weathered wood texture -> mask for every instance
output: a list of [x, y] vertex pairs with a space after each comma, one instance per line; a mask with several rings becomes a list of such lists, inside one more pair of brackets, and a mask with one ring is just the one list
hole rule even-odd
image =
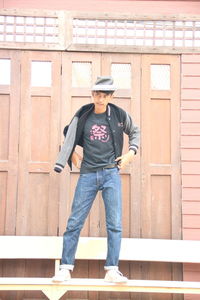
[[129, 1], [123, 0], [117, 1], [109, 0], [111, 1], [101, 0], [85, 0], [87, 1], [77, 0], [72, 1], [70, 0], [60, 0], [55, 2], [55, 0], [43, 0], [45, 1], [33, 0], [26, 1], [22, 0], [18, 0], [16, 5], [16, 0], [2, 0], [0, 3], [0, 8], [27, 8], [32, 9], [36, 8], [47, 9], [63, 9], [67, 10], [88, 11], [118, 12], [122, 13], [125, 12], [129, 12], [138, 14], [140, 13], [149, 14], [153, 13], [158, 14], [178, 14], [183, 13], [192, 14], [196, 14], [200, 13], [200, 7], [198, 1], [155, 1], [136, 1]]
[[[183, 239], [200, 240], [200, 209], [199, 211], [200, 203], [200, 96], [199, 98], [200, 86], [198, 83], [200, 79], [200, 54], [192, 55], [182, 55], [182, 76], [181, 117], [181, 147], [182, 169], [182, 193], [183, 233]], [[200, 273], [199, 266], [194, 266], [191, 264], [186, 264], [184, 267], [184, 280], [200, 280]], [[190, 300], [194, 300], [198, 298], [194, 296], [185, 296], [185, 299]]]
[[[9, 51], [1, 51], [1, 58], [10, 58], [13, 65], [11, 72], [11, 86], [0, 86], [1, 130], [0, 174], [1, 178], [1, 212], [0, 224], [1, 234], [22, 235], [62, 235], [66, 225], [66, 220], [69, 215], [75, 186], [78, 176], [78, 170], [74, 168], [70, 173], [68, 166], [60, 176], [53, 171], [53, 167], [59, 148], [63, 141], [62, 130], [77, 109], [82, 105], [91, 101], [90, 96], [91, 83], [95, 80], [98, 75], [113, 75], [119, 87], [113, 102], [120, 106], [130, 113], [134, 120], [141, 128], [141, 148], [133, 163], [122, 171], [123, 199], [123, 237], [131, 237], [181, 239], [181, 216], [179, 142], [179, 80], [180, 76], [179, 65], [179, 56], [175, 55], [110, 54], [94, 53], [72, 53], [28, 51], [23, 52]], [[181, 269], [168, 263], [153, 263], [121, 262], [120, 269], [131, 279], [169, 279], [180, 280], [182, 275]], [[99, 194], [83, 229], [82, 236], [106, 236], [105, 219], [101, 195]], [[21, 261], [15, 264], [15, 269], [18, 276], [25, 274], [31, 276], [35, 273], [45, 277], [53, 272], [53, 266], [45, 262], [35, 262]], [[151, 77], [151, 65], [167, 65], [170, 69], [170, 90], [152, 89]], [[78, 261], [73, 277], [104, 277], [103, 262], [86, 262]], [[112, 298], [112, 293], [108, 292], [103, 293], [69, 292], [69, 298], [107, 299]], [[38, 75], [45, 68], [51, 66], [51, 71], [45, 75], [51, 79], [44, 82], [46, 86], [36, 85], [37, 78], [34, 74], [33, 69], [35, 63], [41, 63]], [[0, 263], [0, 273], [4, 276], [9, 276], [13, 270], [13, 264], [7, 260]], [[32, 294], [28, 292], [19, 292], [18, 299], [31, 298]], [[154, 299], [172, 299], [172, 295], [155, 295]], [[10, 296], [9, 292], [2, 296], [2, 300], [8, 300]], [[125, 295], [120, 293], [114, 297], [125, 299]], [[126, 136], [124, 152], [128, 149]], [[160, 84], [159, 76], [154, 78]], [[140, 299], [146, 299], [145, 293]], [[133, 293], [131, 299], [136, 299]], [[84, 76], [79, 77], [82, 71]], [[131, 298], [127, 293], [127, 299]]]

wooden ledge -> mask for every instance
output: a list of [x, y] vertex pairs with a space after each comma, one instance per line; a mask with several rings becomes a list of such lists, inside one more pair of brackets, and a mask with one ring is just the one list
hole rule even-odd
[[[184, 240], [151, 239], [135, 238], [122, 238], [120, 257], [120, 261], [155, 261], [181, 263], [200, 263], [200, 241]], [[52, 259], [57, 260], [61, 259], [62, 251], [63, 237], [43, 236], [0, 236], [0, 259]], [[76, 255], [76, 259], [95, 260], [105, 260], [107, 251], [107, 239], [102, 237], [80, 237]], [[13, 243], [15, 246], [15, 250], [13, 253]]]
[[127, 283], [123, 284], [106, 283], [103, 279], [79, 279], [74, 278], [67, 282], [59, 283], [54, 283], [51, 278], [7, 278], [3, 277], [5, 278], [0, 278], [0, 290], [40, 290], [44, 292], [48, 290], [50, 291], [57, 290], [62, 290], [63, 292], [75, 290], [82, 291], [108, 291], [131, 292], [172, 293], [189, 294], [200, 294], [200, 282], [167, 281], [147, 280], [129, 280]]

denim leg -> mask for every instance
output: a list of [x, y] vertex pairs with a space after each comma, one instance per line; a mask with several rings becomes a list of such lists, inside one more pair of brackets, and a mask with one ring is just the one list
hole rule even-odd
[[63, 248], [61, 264], [61, 268], [66, 267], [69, 269], [73, 270], [75, 255], [81, 230], [84, 224], [85, 220], [88, 215], [98, 190], [96, 182], [96, 173], [91, 173], [87, 174], [81, 174], [78, 181], [75, 192], [73, 201], [72, 206], [71, 214], [68, 220], [66, 231], [63, 237]]
[[114, 169], [108, 169], [104, 170], [105, 175], [104, 176], [104, 183], [102, 193], [102, 195], [104, 202], [106, 214], [106, 220], [107, 234], [108, 244], [107, 257], [105, 267], [105, 269], [113, 269], [118, 267], [119, 256], [121, 244], [121, 235], [122, 229], [121, 218], [122, 214], [121, 199], [121, 180], [118, 169], [116, 168]]

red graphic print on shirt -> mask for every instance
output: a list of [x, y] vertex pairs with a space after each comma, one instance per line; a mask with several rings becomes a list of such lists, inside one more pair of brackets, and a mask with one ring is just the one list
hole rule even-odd
[[93, 125], [90, 131], [90, 139], [91, 141], [98, 140], [102, 142], [108, 142], [109, 138], [109, 135], [107, 131], [107, 126], [103, 125], [99, 125], [95, 124], [96, 125]]

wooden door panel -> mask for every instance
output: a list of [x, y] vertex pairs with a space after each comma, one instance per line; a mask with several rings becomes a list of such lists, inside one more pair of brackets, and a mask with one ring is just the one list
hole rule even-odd
[[[143, 55], [142, 60], [141, 107], [141, 148], [142, 184], [141, 191], [142, 195], [141, 200], [141, 238], [181, 239], [181, 203], [180, 188], [181, 187], [180, 178], [179, 129], [180, 107], [180, 97], [179, 93], [180, 81], [179, 56], [161, 55]], [[167, 280], [173, 278], [180, 281], [182, 277], [182, 266], [178, 265], [166, 263], [160, 264], [150, 263], [152, 264], [145, 263], [142, 267], [144, 271], [143, 276], [147, 276], [148, 279], [155, 279], [160, 278]], [[182, 299], [182, 295], [152, 295], [153, 299]], [[160, 67], [160, 72], [152, 79], [153, 73], [151, 69], [152, 65], [159, 69]], [[148, 296], [142, 296], [142, 299], [149, 299]], [[171, 70], [164, 73], [163, 70]]]
[[[96, 53], [62, 53], [62, 89], [61, 132], [61, 137], [60, 144], [62, 144], [64, 139], [62, 132], [63, 128], [68, 124], [75, 113], [81, 106], [91, 102], [91, 87], [96, 79], [96, 77], [100, 75], [100, 54]], [[61, 185], [60, 188], [59, 232], [61, 236], [66, 229], [66, 222], [71, 210], [71, 205], [79, 173], [79, 170], [73, 167], [71, 172], [67, 164], [64, 170], [59, 176]], [[81, 233], [82, 236], [99, 236], [99, 225], [98, 198], [92, 210], [90, 216], [87, 220]], [[82, 149], [77, 146], [76, 151], [80, 154], [82, 154]]]
[[150, 152], [150, 163], [155, 164], [171, 164], [171, 104], [169, 99], [152, 99], [150, 105], [149, 117], [151, 121], [150, 124], [151, 141]]
[[[0, 59], [5, 60], [10, 62], [9, 70], [6, 70], [1, 67], [0, 71], [1, 75], [0, 77], [2, 81], [9, 73], [10, 80], [4, 83], [0, 81], [0, 235], [15, 235], [16, 225], [17, 190], [18, 180], [18, 155], [19, 133], [19, 124], [20, 116], [19, 112], [20, 106], [20, 58], [21, 54], [20, 51], [16, 51], [0, 50]], [[1, 276], [12, 276], [13, 272], [13, 268], [17, 265], [4, 260], [0, 262], [0, 272]], [[8, 296], [14, 296], [14, 292], [8, 293], [7, 292], [0, 296]]]
[[[140, 55], [124, 54], [102, 54], [102, 75], [111, 75], [117, 88], [117, 89], [114, 95], [113, 103], [122, 108], [130, 114], [134, 122], [140, 127], [140, 76], [138, 76], [138, 72], [140, 72], [141, 57]], [[140, 153], [135, 158], [133, 163], [125, 169], [121, 171], [122, 180], [123, 196], [123, 237], [140, 237], [140, 164]], [[128, 153], [128, 137], [124, 134], [124, 146], [123, 153]]]
[[[152, 175], [151, 178], [151, 184], [152, 192], [151, 203], [149, 209], [149, 213], [151, 214], [152, 238], [160, 238], [164, 239], [164, 238], [168, 239], [171, 234], [171, 205], [169, 201], [167, 200], [171, 198], [170, 191], [171, 193], [171, 185], [170, 181], [171, 179], [169, 175], [161, 175], [163, 176], [156, 175]], [[162, 226], [158, 226], [158, 224], [162, 224]]]
[[44, 162], [50, 161], [50, 151], [49, 147], [51, 135], [51, 113], [50, 115], [51, 107], [51, 98], [49, 97], [41, 97], [34, 96], [32, 97], [31, 118], [31, 146], [30, 144], [31, 150], [31, 161], [35, 161]]
[[[16, 206], [17, 193], [18, 171], [18, 154], [19, 132], [19, 118], [20, 96], [20, 76], [15, 76], [20, 73], [20, 52], [16, 51], [0, 50], [0, 59], [5, 60], [10, 62], [10, 67], [8, 71], [10, 79], [9, 82], [0, 82], [0, 158], [0, 208], [0, 234], [7, 234], [11, 235], [15, 234]], [[0, 72], [4, 72], [6, 78], [7, 71], [1, 68]], [[1, 79], [5, 78], [2, 74]]]
[[0, 141], [1, 146], [0, 150], [0, 154], [1, 160], [8, 160], [9, 152], [9, 138], [8, 140], [9, 132], [9, 121], [10, 103], [10, 99], [9, 95], [1, 95], [0, 100], [0, 109], [1, 113], [0, 126], [1, 130]]
[[[178, 157], [179, 147], [179, 93], [179, 88], [180, 84], [179, 79], [179, 56], [174, 56], [144, 55], [142, 62], [142, 97], [141, 101], [142, 109], [142, 121], [141, 125], [142, 141], [142, 205], [142, 237], [167, 238], [181, 238], [180, 230], [181, 228], [180, 189], [180, 158]], [[151, 87], [151, 65], [164, 66], [170, 66], [170, 85], [169, 90], [164, 91]], [[159, 228], [156, 235], [152, 235], [155, 227]], [[156, 218], [155, 215], [161, 215]], [[173, 222], [176, 217], [176, 223]], [[168, 228], [167, 232], [164, 228]], [[154, 209], [151, 209], [153, 205]]]
[[[31, 52], [23, 52], [21, 79], [22, 77], [21, 92], [21, 116], [20, 125], [19, 172], [18, 206], [17, 215], [17, 234], [32, 235], [57, 235], [58, 227], [58, 178], [53, 170], [56, 155], [59, 149], [60, 119], [60, 82], [61, 62], [59, 53]], [[35, 84], [33, 78], [33, 62], [41, 63], [40, 68], [37, 72], [43, 72], [44, 67], [43, 62], [49, 63], [51, 67], [50, 73], [46, 73], [46, 77], [51, 76], [51, 82], [47, 82], [47, 86], [37, 86], [37, 77]]]
[[[62, 132], [63, 128], [68, 124], [75, 113], [81, 106], [91, 102], [91, 87], [93, 83], [100, 74], [100, 53], [62, 53], [62, 95], [61, 104], [62, 108], [61, 113], [61, 135], [60, 144], [62, 144], [64, 139]], [[62, 235], [66, 227], [66, 223], [70, 213], [75, 189], [79, 175], [79, 171], [73, 165], [72, 172], [67, 165], [63, 172], [59, 175], [60, 183], [60, 197], [59, 220], [59, 234]], [[95, 201], [90, 214], [85, 223], [80, 236], [99, 236], [99, 194], [95, 200]], [[96, 277], [98, 277], [98, 265], [91, 262], [85, 262], [77, 261], [75, 269], [73, 273], [73, 277], [89, 277], [91, 272], [97, 272]], [[69, 292], [68, 297], [72, 299], [83, 299], [81, 298], [89, 299], [94, 297], [99, 293], [77, 292]], [[82, 149], [77, 146], [76, 151], [80, 154], [82, 154]]]
[[[113, 103], [122, 108], [130, 114], [134, 122], [140, 127], [140, 75], [139, 77], [141, 62], [141, 55], [123, 54], [102, 54], [102, 75], [111, 75], [117, 88], [117, 89], [114, 95]], [[139, 151], [132, 164], [124, 169], [120, 171], [122, 182], [122, 215], [123, 237], [140, 237], [140, 151]], [[130, 278], [141, 278], [141, 273], [139, 265], [120, 262], [120, 269], [124, 274]], [[110, 299], [114, 298], [129, 299], [138, 299], [138, 295], [126, 293], [125, 294], [121, 293], [115, 294], [106, 292], [104, 293], [100, 293], [100, 299]], [[124, 144], [123, 153], [127, 153], [129, 151], [128, 146], [128, 137], [124, 134]], [[100, 219], [100, 223], [103, 230], [103, 236], [106, 236], [105, 225], [103, 225], [104, 219]], [[103, 205], [101, 209], [103, 216]]]

